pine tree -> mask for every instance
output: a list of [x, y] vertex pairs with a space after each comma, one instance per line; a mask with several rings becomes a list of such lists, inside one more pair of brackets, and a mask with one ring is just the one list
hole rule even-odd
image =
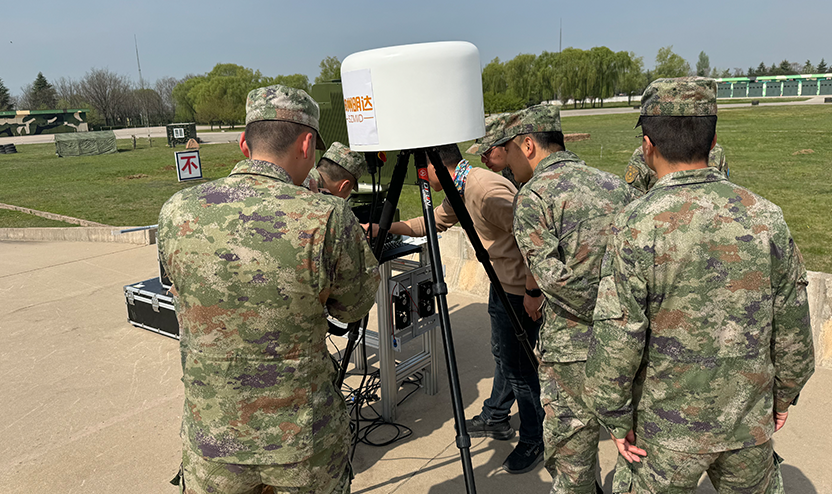
[[822, 58], [820, 62], [817, 66], [816, 68], [817, 72], [822, 74], [826, 73], [828, 69], [825, 59]]
[[33, 110], [54, 109], [57, 105], [57, 94], [54, 88], [46, 79], [40, 71], [32, 86], [32, 96], [31, 98]]
[[761, 62], [758, 67], [754, 74], [757, 76], [764, 76], [768, 74], [768, 70], [769, 70], [765, 64], [766, 63]]
[[0, 81], [0, 111], [6, 111], [13, 110], [13, 106], [10, 93], [7, 87], [3, 83], [1, 78]]

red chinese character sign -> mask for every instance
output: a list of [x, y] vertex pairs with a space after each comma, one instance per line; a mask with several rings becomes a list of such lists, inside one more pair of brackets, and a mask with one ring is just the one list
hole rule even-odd
[[175, 152], [178, 180], [183, 181], [203, 178], [202, 173], [199, 154], [199, 150], [193, 150], [189, 151]]

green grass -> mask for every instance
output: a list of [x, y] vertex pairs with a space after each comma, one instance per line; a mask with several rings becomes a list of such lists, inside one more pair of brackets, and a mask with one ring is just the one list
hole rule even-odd
[[[810, 270], [832, 272], [832, 142], [829, 138], [832, 127], [832, 105], [727, 108], [719, 113], [718, 140], [725, 149], [733, 181], [780, 205]], [[76, 217], [116, 226], [155, 224], [161, 206], [173, 193], [194, 183], [177, 183], [173, 150], [165, 147], [162, 139], [155, 140], [152, 149], [145, 139], [139, 141], [140, 149], [132, 150], [130, 140], [118, 140], [119, 154], [88, 157], [62, 158], [55, 157], [53, 144], [18, 146], [19, 154], [0, 156], [0, 202]], [[640, 144], [635, 114], [572, 116], [563, 119], [564, 133], [589, 132], [591, 140], [570, 143], [569, 148], [591, 165], [622, 176], [633, 150]], [[201, 146], [203, 173], [208, 181], [225, 176], [242, 157], [235, 143]], [[405, 219], [422, 214], [416, 186], [407, 185], [399, 205], [401, 219]], [[40, 218], [28, 215], [11, 219], [0, 215], [0, 226], [42, 226]], [[440, 204], [445, 194], [433, 193], [434, 204]], [[474, 165], [482, 166], [477, 156], [465, 155]], [[792, 154], [805, 149], [814, 150], [809, 154]], [[459, 145], [464, 151], [471, 143], [464, 143]]]
[[18, 228], [41, 227], [76, 227], [77, 225], [49, 219], [34, 215], [12, 210], [0, 209], [0, 228]]
[[[163, 139], [154, 139], [152, 148], [148, 147], [148, 139], [139, 139], [139, 147], [133, 151], [131, 140], [117, 140], [119, 152], [115, 154], [81, 157], [56, 157], [54, 144], [19, 145], [17, 155], [0, 155], [0, 173], [3, 178], [0, 187], [0, 202], [66, 215], [115, 226], [156, 224], [161, 205], [176, 191], [193, 185], [193, 182], [178, 183], [174, 163], [174, 150], [166, 147]], [[204, 177], [209, 180], [225, 176], [242, 156], [236, 144], [203, 145], [200, 150]]]
[[807, 97], [758, 97], [756, 98], [723, 98], [718, 100], [718, 104], [750, 104], [752, 100], [760, 101], [760, 104], [772, 103], [795, 102], [799, 102], [811, 99]]

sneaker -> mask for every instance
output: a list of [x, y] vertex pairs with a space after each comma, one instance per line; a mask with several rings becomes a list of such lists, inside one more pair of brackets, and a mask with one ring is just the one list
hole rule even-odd
[[531, 443], [519, 442], [515, 449], [507, 458], [502, 466], [507, 473], [518, 474], [525, 473], [530, 471], [542, 461], [544, 448], [542, 443], [533, 444]]
[[469, 420], [466, 420], [465, 425], [469, 436], [473, 438], [484, 437], [488, 437], [500, 440], [511, 440], [515, 435], [515, 431], [510, 425], [508, 420], [500, 422], [490, 423], [484, 420], [478, 415]]

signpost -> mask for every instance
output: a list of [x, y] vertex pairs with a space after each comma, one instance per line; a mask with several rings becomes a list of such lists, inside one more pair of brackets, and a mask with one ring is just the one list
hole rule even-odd
[[179, 182], [203, 178], [202, 173], [199, 152], [199, 150], [191, 150], [189, 151], [185, 151], [175, 152], [177, 173]]

